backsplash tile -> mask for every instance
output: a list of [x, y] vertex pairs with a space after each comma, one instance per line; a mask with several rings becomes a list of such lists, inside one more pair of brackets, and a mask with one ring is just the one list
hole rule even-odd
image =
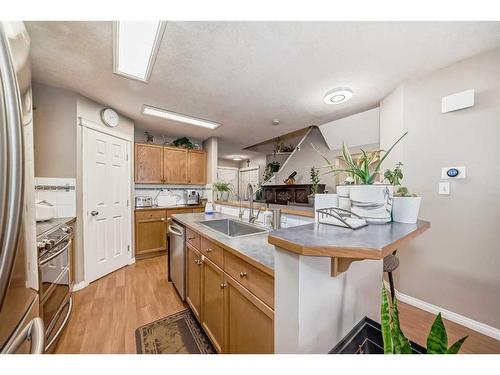
[[72, 217], [76, 216], [76, 179], [72, 178], [57, 178], [35, 177], [35, 203], [44, 200], [55, 206], [55, 217]]

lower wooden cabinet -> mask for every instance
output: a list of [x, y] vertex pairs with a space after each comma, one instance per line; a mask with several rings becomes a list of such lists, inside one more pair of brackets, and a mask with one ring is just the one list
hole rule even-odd
[[218, 352], [223, 352], [224, 314], [224, 278], [223, 271], [208, 259], [203, 257], [202, 282], [202, 305], [201, 324], [207, 334]]
[[140, 256], [145, 254], [168, 250], [167, 249], [166, 210], [145, 210], [136, 212], [135, 219], [135, 255]]
[[[273, 289], [265, 288], [266, 293], [260, 293], [261, 289], [251, 287], [260, 284], [251, 277], [248, 286], [244, 285], [231, 276], [236, 266], [239, 273], [240, 268], [250, 270], [250, 265], [238, 258], [238, 262], [226, 262], [229, 257], [223, 256], [223, 263], [217, 264], [200, 250], [210, 241], [202, 237], [200, 241], [195, 241], [196, 234], [188, 227], [187, 232], [192, 234], [190, 243], [186, 242], [186, 300], [193, 313], [200, 323], [217, 351], [221, 353], [238, 353], [257, 354], [274, 353], [274, 311], [264, 297], [269, 296], [270, 301], [274, 300]], [[271, 278], [272, 287], [274, 283], [273, 276], [265, 275]], [[214, 244], [210, 244], [210, 248], [214, 248]], [[197, 249], [195, 244], [199, 244]]]
[[225, 335], [224, 348], [227, 353], [238, 354], [269, 354], [274, 353], [274, 311], [237, 282], [225, 274], [224, 281], [225, 286], [224, 321]]
[[201, 316], [201, 297], [202, 265], [201, 254], [192, 246], [186, 243], [186, 266], [187, 270], [186, 291], [186, 301], [190, 307], [197, 319], [200, 320]]

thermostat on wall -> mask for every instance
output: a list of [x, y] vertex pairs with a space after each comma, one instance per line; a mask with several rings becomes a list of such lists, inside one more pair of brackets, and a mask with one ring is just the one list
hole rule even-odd
[[449, 178], [458, 179], [465, 179], [466, 177], [466, 169], [465, 165], [460, 167], [448, 167], [442, 168], [441, 180], [442, 179], [451, 179]]

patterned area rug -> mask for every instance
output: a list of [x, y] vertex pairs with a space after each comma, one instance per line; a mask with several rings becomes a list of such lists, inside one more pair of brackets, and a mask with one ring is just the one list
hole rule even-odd
[[135, 332], [137, 351], [138, 354], [215, 354], [216, 352], [214, 348], [190, 310], [187, 309], [138, 328]]

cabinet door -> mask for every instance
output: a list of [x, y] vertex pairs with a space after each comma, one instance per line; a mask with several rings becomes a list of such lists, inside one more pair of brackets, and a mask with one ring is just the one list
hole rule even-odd
[[224, 321], [223, 317], [224, 305], [224, 289], [225, 285], [222, 270], [204, 256], [203, 259], [202, 282], [202, 326], [218, 352], [223, 352], [223, 329]]
[[225, 337], [224, 348], [227, 353], [246, 353], [257, 354], [274, 353], [274, 312], [260, 300], [229, 276], [225, 274], [224, 279], [225, 286], [224, 311], [224, 327]]
[[187, 174], [188, 150], [180, 148], [175, 148], [163, 147], [163, 170], [164, 182], [167, 183], [178, 184], [187, 183], [188, 179]]
[[197, 319], [200, 320], [201, 306], [201, 276], [202, 272], [201, 263], [201, 254], [190, 245], [186, 243], [187, 255], [186, 261], [187, 263], [187, 271], [186, 298], [186, 302], [188, 303]]
[[138, 255], [161, 251], [165, 251], [167, 248], [167, 234], [165, 211], [160, 211], [156, 212], [152, 211], [149, 218], [145, 212], [136, 213], [135, 232], [136, 239], [135, 240], [135, 254]]
[[206, 153], [203, 151], [194, 151], [190, 150], [188, 153], [188, 184], [206, 184]]
[[135, 183], [163, 183], [163, 147], [157, 145], [141, 144], [135, 143]]

